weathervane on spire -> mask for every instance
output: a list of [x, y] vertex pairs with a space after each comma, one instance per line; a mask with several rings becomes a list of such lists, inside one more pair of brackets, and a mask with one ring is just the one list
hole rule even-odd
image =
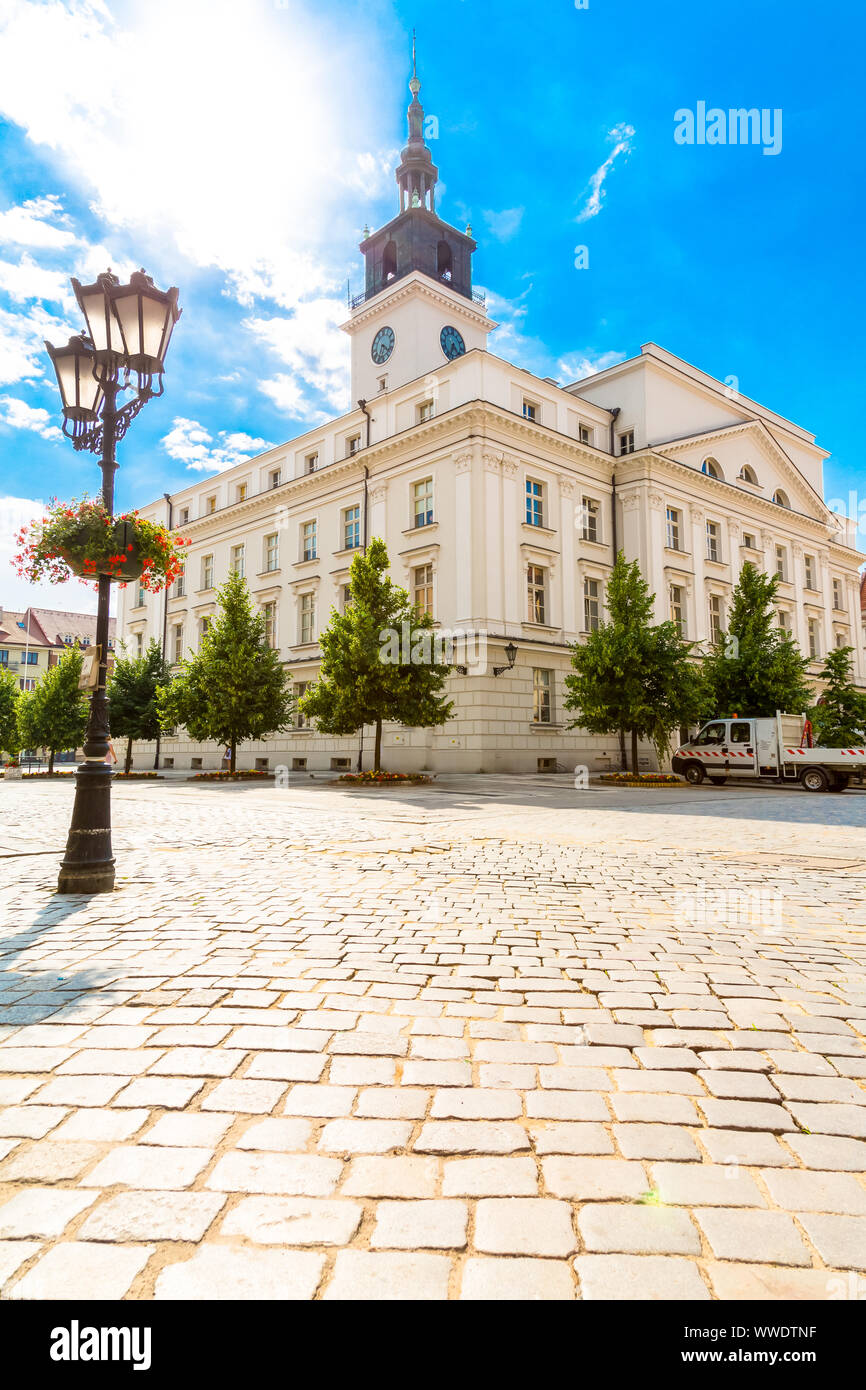
[[417, 95], [420, 89], [421, 84], [417, 76], [416, 30], [413, 27], [412, 40], [412, 48], [413, 74], [409, 84], [413, 96], [417, 101]]

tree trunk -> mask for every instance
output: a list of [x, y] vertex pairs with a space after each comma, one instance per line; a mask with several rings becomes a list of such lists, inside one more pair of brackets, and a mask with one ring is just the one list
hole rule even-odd
[[382, 728], [382, 721], [379, 717], [376, 721], [375, 746], [374, 769], [377, 772], [381, 771], [381, 750]]
[[232, 738], [231, 748], [230, 770], [233, 775], [236, 770], [236, 740]]
[[54, 763], [55, 751], [53, 748], [49, 750], [49, 756], [48, 773], [52, 774], [54, 770]]
[[621, 771], [626, 772], [628, 769], [628, 765], [626, 749], [625, 730], [621, 728], [619, 731], [620, 757], [621, 763]]
[[132, 768], [132, 758], [133, 740], [131, 736], [128, 740], [125, 759], [124, 770], [125, 774], [129, 774]]
[[632, 762], [632, 770], [633, 774], [637, 775], [639, 771], [638, 762], [638, 734], [636, 729], [632, 729], [631, 734]]

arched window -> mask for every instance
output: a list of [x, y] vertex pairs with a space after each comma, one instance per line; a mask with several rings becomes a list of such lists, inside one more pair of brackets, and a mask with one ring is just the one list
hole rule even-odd
[[396, 277], [397, 267], [397, 250], [395, 241], [391, 240], [386, 245], [383, 252], [383, 268], [382, 272], [383, 284]]
[[774, 493], [773, 498], [773, 502], [782, 507], [790, 509], [790, 502], [785, 492], [778, 488]]
[[439, 240], [437, 248], [437, 273], [440, 279], [451, 281], [452, 277], [452, 251], [450, 246], [445, 240]]
[[713, 478], [721, 480], [722, 476], [721, 470], [715, 459], [709, 457], [704, 459], [701, 470], [704, 474]]
[[757, 485], [758, 481], [754, 470], [749, 464], [744, 464], [740, 470], [739, 475], [739, 480], [753, 485]]

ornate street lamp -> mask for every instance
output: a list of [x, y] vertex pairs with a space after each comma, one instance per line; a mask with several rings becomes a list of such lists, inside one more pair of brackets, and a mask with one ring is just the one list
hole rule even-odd
[[493, 674], [497, 677], [514, 669], [518, 649], [515, 643], [512, 641], [505, 646], [505, 654], [508, 664], [506, 665], [493, 668]]
[[[180, 316], [177, 288], [160, 292], [143, 270], [134, 273], [124, 286], [110, 270], [86, 287], [73, 278], [72, 285], [87, 325], [88, 335], [72, 337], [64, 349], [45, 344], [55, 370], [63, 406], [63, 431], [77, 449], [100, 455], [102, 475], [102, 502], [110, 518], [113, 512], [116, 446], [147, 401], [162, 394], [165, 358], [175, 323]], [[106, 762], [109, 752], [108, 702], [106, 695], [111, 577], [99, 574], [96, 643], [99, 663], [97, 683], [91, 698], [83, 761], [76, 774], [74, 811], [57, 887], [60, 893], [94, 893], [114, 889], [114, 861], [111, 840], [110, 788], [113, 774]], [[131, 387], [136, 396], [118, 408], [118, 395]]]

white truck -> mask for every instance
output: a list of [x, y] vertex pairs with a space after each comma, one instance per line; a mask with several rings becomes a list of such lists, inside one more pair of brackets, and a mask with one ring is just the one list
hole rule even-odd
[[695, 736], [677, 749], [672, 759], [672, 769], [694, 786], [706, 781], [720, 786], [730, 778], [747, 778], [778, 782], [797, 781], [809, 792], [844, 791], [854, 776], [862, 779], [866, 766], [866, 734], [858, 745], [844, 748], [810, 747], [803, 717], [777, 712], [775, 718], [738, 718], [713, 720], [705, 724]]

